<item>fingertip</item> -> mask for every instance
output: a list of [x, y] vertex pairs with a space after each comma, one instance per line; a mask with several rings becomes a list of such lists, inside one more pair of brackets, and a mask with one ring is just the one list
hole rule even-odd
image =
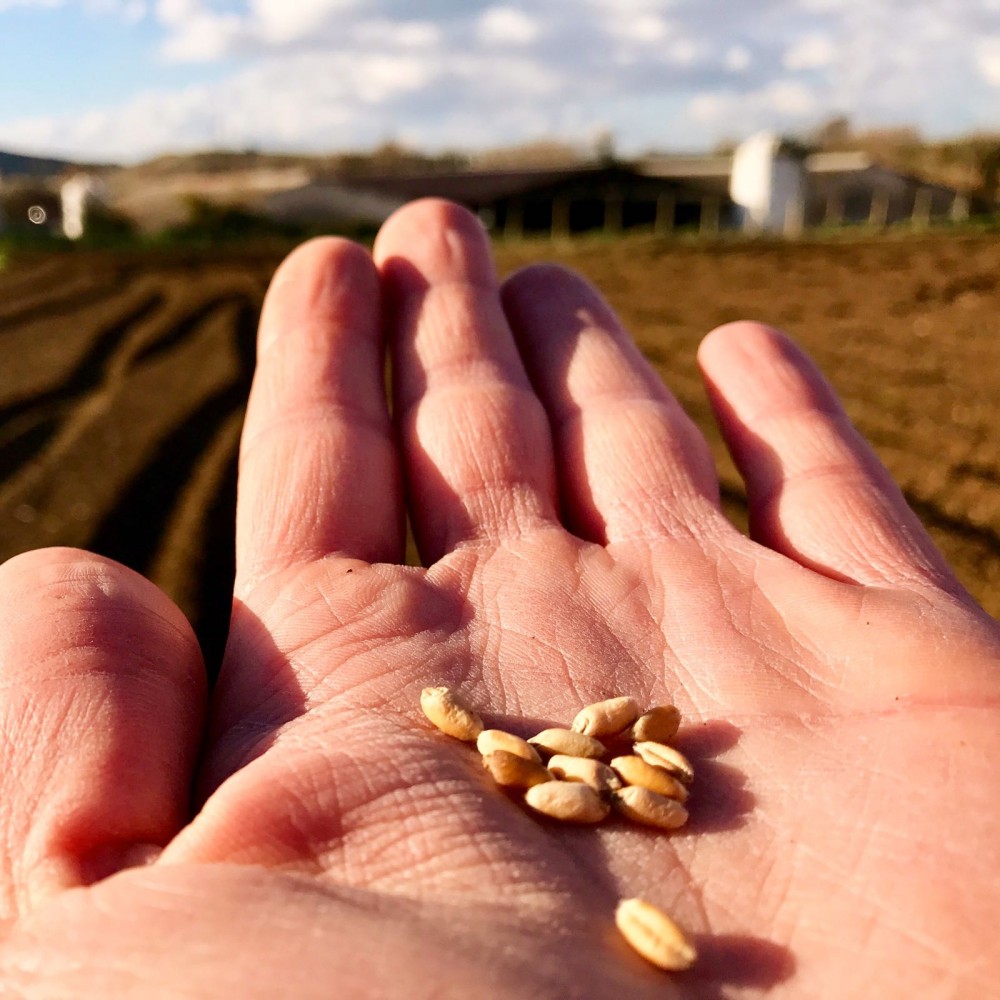
[[344, 237], [333, 235], [324, 235], [311, 238], [301, 243], [288, 253], [275, 272], [275, 277], [281, 277], [287, 273], [314, 266], [321, 266], [332, 258], [349, 258], [362, 262], [371, 260], [369, 252], [359, 244]]
[[186, 617], [163, 590], [146, 577], [122, 563], [96, 553], [71, 547], [55, 546], [31, 550], [13, 556], [0, 565], [0, 594], [14, 591], [29, 592], [46, 588], [90, 589], [110, 600], [123, 599], [139, 601], [144, 605], [156, 608], [162, 617], [181, 632], [188, 632], [193, 640], [194, 633]]
[[547, 312], [556, 312], [567, 303], [573, 303], [578, 299], [581, 285], [586, 285], [594, 301], [602, 300], [598, 291], [577, 273], [559, 264], [548, 262], [528, 264], [514, 272], [503, 281], [500, 291], [502, 304], [511, 319], [515, 334], [522, 332], [526, 324], [519, 322], [528, 310], [535, 314], [543, 305]]
[[0, 621], [5, 621], [4, 635], [7, 639], [26, 633], [30, 639], [33, 629], [40, 639], [48, 637], [55, 641], [60, 638], [52, 624], [58, 619], [66, 623], [72, 618], [101, 623], [100, 632], [112, 639], [118, 624], [137, 614], [152, 631], [160, 633], [160, 643], [181, 654], [165, 658], [171, 671], [179, 670], [185, 675], [184, 682], [200, 689], [206, 684], [206, 677], [199, 644], [190, 622], [168, 595], [146, 577], [119, 562], [92, 552], [69, 547], [47, 547], [18, 554], [0, 565]]
[[264, 300], [260, 328], [260, 349], [265, 349], [287, 331], [295, 331], [306, 317], [327, 317], [342, 311], [345, 301], [363, 300], [376, 302], [378, 295], [378, 276], [370, 254], [365, 248], [345, 238], [328, 236], [314, 238], [296, 247], [281, 263], [273, 276]]
[[789, 337], [777, 328], [753, 320], [741, 320], [727, 323], [715, 328], [702, 339], [697, 351], [698, 363], [705, 369], [711, 369], [717, 362], [737, 360], [744, 362], [761, 358], [777, 351], [797, 350]]
[[563, 265], [553, 262], [539, 262], [526, 265], [512, 272], [503, 282], [502, 289], [507, 295], [517, 295], [542, 291], [548, 292], [552, 289], [558, 289], [571, 284], [578, 285], [582, 279], [577, 273]]
[[493, 287], [496, 282], [488, 234], [478, 216], [459, 204], [440, 198], [426, 198], [411, 202], [396, 210], [382, 226], [374, 244], [373, 255], [377, 265], [394, 290], [405, 292], [417, 291], [434, 283], [459, 279], [469, 284]]
[[740, 412], [740, 420], [745, 424], [753, 423], [773, 412], [782, 412], [794, 408], [841, 418], [842, 407], [834, 389], [810, 357], [783, 331], [760, 322], [740, 321], [719, 326], [705, 337], [698, 349], [697, 358], [714, 406], [721, 417], [735, 407]]
[[273, 275], [269, 291], [279, 290], [290, 282], [298, 282], [305, 278], [321, 279], [332, 271], [350, 267], [364, 273], [373, 271], [371, 255], [365, 248], [343, 237], [331, 236], [321, 236], [309, 240], [299, 245], [286, 256]]

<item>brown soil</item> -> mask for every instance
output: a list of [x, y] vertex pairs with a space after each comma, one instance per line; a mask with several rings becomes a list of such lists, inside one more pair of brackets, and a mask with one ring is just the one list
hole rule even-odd
[[[253, 338], [263, 290], [281, 255], [226, 253], [176, 255], [72, 254], [22, 261], [0, 274], [0, 330], [5, 372], [0, 384], [0, 559], [42, 545], [65, 544], [92, 548], [153, 577], [192, 618], [212, 666], [222, 653], [231, 589], [236, 446], [253, 363]], [[871, 440], [965, 584], [990, 613], [1000, 617], [1000, 440], [994, 428], [1000, 408], [996, 372], [1000, 349], [1000, 244], [988, 237], [936, 237], [791, 245], [687, 245], [634, 238], [615, 243], [585, 241], [569, 244], [526, 242], [498, 247], [499, 262], [504, 272], [538, 259], [559, 260], [587, 274], [603, 289], [646, 353], [708, 436], [717, 457], [726, 504], [735, 520], [742, 517], [742, 485], [714, 429], [693, 357], [699, 340], [711, 327], [736, 318], [762, 319], [792, 332], [830, 377], [862, 432]]]

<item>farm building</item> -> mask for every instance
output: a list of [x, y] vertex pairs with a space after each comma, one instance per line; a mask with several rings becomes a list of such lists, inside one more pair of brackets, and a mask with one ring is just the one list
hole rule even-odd
[[[965, 218], [969, 211], [969, 199], [960, 192], [881, 165], [863, 152], [822, 152], [801, 156], [801, 202], [795, 215], [788, 207], [770, 225], [750, 227], [786, 231], [808, 226], [862, 223], [885, 225], [908, 221], [918, 224], [939, 220]], [[750, 138], [732, 155], [696, 156], [650, 156], [637, 163], [636, 168], [647, 175], [670, 179], [682, 184], [712, 184], [719, 191], [729, 191], [737, 202], [744, 204], [734, 170], [746, 148], [761, 141], [763, 136]], [[787, 166], [797, 157], [793, 148], [776, 139], [773, 151], [776, 162]], [[748, 218], [744, 214], [741, 229]]]
[[654, 177], [624, 166], [586, 166], [577, 168], [519, 171], [432, 173], [319, 180], [302, 188], [274, 193], [257, 201], [252, 208], [282, 223], [309, 225], [324, 217], [343, 223], [379, 225], [398, 206], [420, 197], [443, 197], [458, 201], [477, 213], [489, 229], [505, 235], [548, 233], [556, 236], [596, 230], [615, 232], [644, 226], [664, 233], [683, 226], [712, 230], [733, 225], [734, 206], [726, 191], [714, 184]]
[[805, 216], [808, 225], [838, 225], [848, 223], [892, 224], [912, 220], [918, 223], [951, 218], [962, 219], [969, 213], [969, 198], [954, 189], [892, 170], [877, 163], [865, 153], [852, 152], [840, 153], [815, 153], [805, 160], [808, 180]]
[[[775, 134], [762, 133], [748, 139], [733, 154], [714, 156], [653, 155], [627, 163], [587, 164], [545, 169], [469, 170], [367, 175], [324, 172], [315, 163], [222, 169], [191, 169], [162, 176], [148, 171], [91, 171], [80, 178], [68, 167], [47, 178], [22, 175], [0, 184], [0, 225], [10, 230], [80, 237], [86, 215], [95, 226], [99, 216], [149, 233], [186, 224], [198, 205], [230, 208], [304, 231], [375, 229], [399, 206], [418, 197], [437, 196], [459, 201], [474, 211], [493, 232], [504, 235], [547, 234], [558, 236], [591, 231], [615, 232], [639, 229], [665, 234], [678, 229], [712, 234], [721, 230], [797, 234], [805, 227], [859, 223], [881, 226], [908, 221], [918, 226], [944, 219], [964, 219], [970, 212], [970, 200], [962, 193], [883, 166], [861, 152], [807, 154], [805, 150]], [[60, 180], [70, 182], [60, 200]]]
[[958, 191], [883, 167], [862, 153], [822, 153], [809, 155], [793, 143], [765, 133], [748, 139], [733, 155], [700, 157], [653, 156], [628, 164], [537, 170], [474, 171], [376, 176], [318, 178], [305, 185], [265, 194], [247, 207], [283, 224], [378, 226], [395, 208], [417, 197], [440, 196], [460, 202], [478, 213], [490, 230], [505, 235], [549, 233], [556, 236], [598, 230], [613, 232], [642, 227], [662, 234], [681, 228], [701, 231], [740, 230], [796, 234], [808, 226], [866, 223], [884, 225], [910, 220], [917, 224], [967, 215], [969, 201]]

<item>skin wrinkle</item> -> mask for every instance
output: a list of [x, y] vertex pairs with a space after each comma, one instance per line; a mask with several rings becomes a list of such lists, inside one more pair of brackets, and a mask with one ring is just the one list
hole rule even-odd
[[[522, 841], [499, 829], [483, 831], [470, 824], [456, 829], [449, 822], [437, 823], [435, 815], [413, 808], [405, 816], [402, 822], [380, 823], [367, 827], [364, 847], [359, 853], [366, 887], [404, 895], [422, 879], [433, 882], [437, 900], [477, 897], [495, 899], [493, 884], [509, 883], [506, 899], [522, 897], [538, 899], [556, 890], [564, 891], [568, 876], [565, 866], [545, 866], [540, 873], [534, 850], [525, 848]], [[455, 789], [440, 788], [441, 798], [452, 797]], [[538, 881], [539, 874], [546, 880], [544, 889], [530, 886]], [[352, 838], [345, 835], [345, 848], [349, 851]], [[508, 876], [517, 871], [523, 878], [516, 881]], [[490, 874], [485, 879], [479, 866], [484, 865]], [[373, 868], [371, 858], [379, 858], [380, 864]], [[558, 867], [563, 867], [562, 875], [557, 877]]]
[[[454, 319], [453, 339], [441, 338], [428, 342], [425, 335], [416, 333], [414, 342], [397, 347], [397, 352], [407, 351], [418, 357], [421, 368], [418, 378], [398, 383], [397, 412], [406, 413], [419, 404], [422, 398], [466, 386], [498, 387], [527, 403], [529, 395], [535, 399], [535, 404], [540, 410], [540, 405], [517, 359], [490, 354], [482, 355], [476, 345], [468, 344], [465, 338], [468, 333], [469, 319], [463, 314]], [[446, 351], [442, 351], [437, 345], [448, 344]]]
[[624, 412], [648, 412], [664, 433], [671, 435], [671, 444], [679, 450], [684, 438], [673, 425], [673, 418], [678, 415], [679, 405], [670, 397], [646, 398], [637, 394], [632, 387], [616, 387], [587, 393], [584, 403], [574, 398], [567, 398], [547, 411], [550, 423], [556, 436], [562, 437], [570, 431], [575, 431], [584, 419], [592, 419], [598, 423], [606, 422], [609, 416], [616, 417]]
[[[129, 598], [129, 606], [120, 612], [123, 616], [126, 611], [139, 617], [141, 622], [150, 622], [156, 632], [165, 633], [164, 640], [155, 646], [158, 655], [154, 656], [139, 652], [133, 643], [128, 644], [129, 657], [122, 657], [122, 664], [117, 663], [114, 670], [95, 670], [59, 672], [48, 678], [39, 678], [39, 668], [51, 662], [65, 662], [73, 652], [92, 652], [103, 654], [108, 653], [106, 633], [102, 631], [99, 642], [96, 637], [59, 648], [58, 654], [52, 654], [32, 663], [23, 686], [49, 680], [54, 682], [82, 680], [92, 676], [105, 676], [112, 681], [123, 675], [131, 679], [146, 681], [151, 673], [154, 678], [163, 678], [165, 665], [162, 649], [167, 643], [178, 642], [181, 646], [180, 655], [170, 659], [170, 681], [183, 685], [189, 693], [200, 693], [203, 687], [202, 677], [196, 669], [176, 671], [177, 663], [200, 665], [200, 651], [192, 635], [165, 616], [141, 605]], [[8, 653], [0, 644], [0, 690], [8, 690], [10, 665], [16, 660], [13, 649]], [[80, 611], [87, 618], [99, 616], [106, 610], [100, 601], [95, 601], [92, 607], [81, 607]], [[131, 661], [134, 657], [154, 669], [149, 672], [135, 667]]]
[[[615, 626], [626, 612], [637, 608], [648, 625], [650, 639], [658, 634], [651, 610], [651, 604], [648, 592], [636, 575], [632, 580], [628, 589], [616, 608], [605, 605], [602, 609], [608, 622], [608, 632], [621, 654], [618, 662], [632, 664], [634, 669], [630, 672], [628, 693], [648, 704], [657, 700], [652, 693], [661, 683], [662, 672], [658, 670], [643, 670], [643, 663], [637, 662], [635, 656], [628, 648], [620, 636], [631, 630]], [[649, 663], [662, 664], [666, 658], [662, 648], [654, 653], [650, 650]], [[581, 700], [581, 708], [587, 701]]]
[[[574, 680], [575, 671], [572, 666], [558, 650], [560, 640], [548, 641], [536, 638], [535, 642], [545, 642], [544, 648], [557, 655], [554, 662], [545, 657], [545, 673], [549, 676], [556, 667], [562, 672], [573, 689], [581, 706], [592, 697], [592, 693], [578, 689]], [[581, 559], [579, 557], [573, 562], [577, 572], [573, 587], [564, 588], [563, 597], [571, 602], [580, 601], [586, 606], [596, 603], [603, 613], [614, 619], [617, 615], [602, 602], [595, 602], [595, 595], [582, 593]], [[608, 657], [610, 662], [622, 662], [625, 657], [625, 650], [611, 622], [604, 629], [604, 647], [612, 646], [618, 649], [621, 655]], [[616, 592], [616, 597], [620, 605], [629, 605], [629, 599], [637, 585], [632, 583], [624, 595]], [[481, 659], [488, 660], [492, 648], [488, 639]], [[594, 547], [590, 549], [581, 549], [579, 553], [590, 552], [596, 555], [602, 554], [603, 550]], [[478, 602], [487, 607], [492, 599], [487, 600], [484, 588], [483, 595]], [[526, 558], [521, 553], [529, 550], [526, 548], [517, 550], [514, 557], [520, 560]], [[527, 636], [526, 632], [507, 632], [508, 636], [518, 635]], [[483, 573], [484, 587], [489, 574]], [[498, 589], [495, 600], [499, 600], [501, 591]], [[505, 570], [501, 571], [508, 577], [513, 577]], [[588, 617], [594, 617], [588, 613]]]
[[[748, 867], [758, 878], [759, 887], [752, 895], [755, 909], [760, 915], [761, 926], [778, 927], [778, 915], [787, 904], [792, 895], [793, 879], [791, 866], [782, 864], [783, 859], [779, 851], [774, 851], [769, 859], [762, 851]], [[756, 822], [767, 824], [760, 811], [755, 811], [754, 818]], [[708, 921], [708, 926], [719, 927], [719, 919]], [[761, 905], [767, 900], [767, 908]], [[780, 884], [775, 884], [780, 878]]]
[[[476, 604], [484, 609], [490, 607], [495, 617], [495, 626], [491, 621], [491, 614], [481, 615], [479, 622], [485, 634], [481, 662], [486, 663], [511, 662], [505, 652], [505, 638], [517, 635], [517, 631], [510, 628], [510, 623], [504, 609], [504, 586], [502, 582], [492, 598], [483, 592]], [[505, 685], [502, 673], [498, 671], [493, 682], [500, 688], [502, 699], [501, 704], [507, 705], [508, 689], [514, 692], [516, 698], [516, 687], [512, 685]], [[515, 714], [509, 708], [507, 714]], [[523, 639], [527, 637], [522, 633]]]
[[638, 642], [630, 648], [624, 637], [634, 631], [633, 621], [636, 616], [645, 624], [651, 622], [648, 593], [638, 574], [629, 567], [622, 567], [608, 578], [608, 586], [595, 591], [592, 585], [588, 588], [588, 598], [601, 618], [599, 634], [604, 670], [597, 676], [601, 684], [597, 691], [602, 695], [611, 696], [621, 691], [647, 701], [657, 700], [649, 692], [662, 688], [662, 672], [655, 669], [650, 671], [647, 664], [642, 662], [642, 652], [648, 653], [650, 662], [654, 667], [663, 663], [663, 640], [655, 641], [659, 634], [656, 630], [649, 635], [649, 646], [644, 650]]
[[349, 433], [354, 445], [356, 437], [372, 437], [375, 442], [390, 445], [394, 454], [395, 446], [386, 421], [370, 414], [364, 414], [357, 407], [341, 402], [323, 400], [290, 411], [286, 408], [281, 415], [272, 417], [260, 427], [248, 428], [241, 439], [240, 460], [244, 461], [274, 437], [283, 448], [287, 437], [295, 437], [305, 432], [315, 433], [319, 430], [327, 430], [332, 434], [336, 432]]
[[[531, 444], [546, 444], [541, 423], [526, 429], [525, 437], [516, 441], [503, 439], [497, 429], [511, 419], [526, 412], [503, 386], [493, 385], [475, 386], [463, 383], [444, 388], [422, 399], [412, 413], [412, 418], [403, 422], [404, 435], [439, 460], [451, 451], [457, 452], [479, 476], [488, 481], [497, 476], [514, 476], [514, 463], [525, 457], [525, 452]], [[471, 478], [465, 468], [453, 468], [451, 477], [441, 475], [446, 479], [456, 479], [455, 473], [462, 472], [465, 478]], [[442, 412], [449, 414], [447, 429], [442, 431], [439, 417]], [[487, 442], [491, 446], [481, 455], [476, 445]]]
[[[933, 586], [936, 590], [940, 585], [941, 571], [926, 557], [925, 546], [909, 546], [904, 526], [893, 522], [891, 535], [888, 529], [890, 514], [877, 497], [866, 497], [869, 503], [849, 513], [843, 520], [842, 530], [850, 539], [851, 545], [844, 553], [852, 563], [861, 562], [855, 554], [866, 549], [870, 556], [860, 564], [864, 572], [871, 570], [900, 585]], [[902, 540], [905, 556], [901, 558], [893, 549]], [[858, 515], [864, 515], [864, 528], [856, 526]], [[844, 500], [849, 501], [852, 494], [844, 494]], [[878, 510], [873, 517], [872, 502]]]
[[481, 549], [494, 547], [495, 543], [524, 537], [538, 530], [540, 524], [548, 520], [547, 511], [537, 502], [537, 492], [530, 482], [506, 482], [486, 483], [479, 487], [463, 489], [461, 499], [463, 510], [448, 519], [449, 529], [443, 534], [453, 541], [450, 547], [456, 551], [463, 548]]
[[[360, 426], [386, 421], [387, 411], [385, 399], [359, 391], [359, 372], [381, 372], [381, 348], [377, 340], [364, 341], [360, 335], [346, 346], [351, 355], [344, 363], [335, 365], [329, 361], [330, 335], [321, 333], [319, 343], [307, 345], [300, 341], [293, 356], [283, 354], [270, 360], [266, 371], [259, 372], [252, 385], [251, 396], [255, 403], [265, 406], [263, 422], [306, 414], [328, 402], [333, 413], [357, 415]], [[290, 397], [285, 389], [289, 383], [298, 383], [296, 395]], [[256, 414], [251, 406], [251, 427]]]
[[[897, 494], [898, 489], [872, 455], [865, 454], [863, 468], [858, 468], [856, 454], [845, 452], [829, 462], [811, 465], [806, 472], [782, 470], [781, 476], [773, 475], [763, 484], [758, 479], [753, 488], [752, 521], [765, 524], [767, 534], [789, 535], [792, 541], [804, 533], [802, 524], [796, 524], [794, 538], [789, 530], [788, 517], [781, 512], [805, 513], [794, 499], [796, 493], [806, 489], [811, 493], [827, 479], [838, 488], [829, 492], [846, 504], [855, 496], [863, 496], [864, 503], [857, 503], [856, 509], [837, 518], [842, 532], [855, 532], [855, 539], [848, 549], [840, 543], [831, 558], [824, 554], [821, 559], [836, 566], [846, 558], [867, 576], [874, 567], [884, 578], [903, 581], [909, 579], [924, 585], [952, 587], [951, 575], [925, 539], [917, 539], [912, 532], [914, 527], [894, 516], [883, 495], [872, 487], [871, 478], [875, 477], [881, 489]], [[839, 574], [817, 565], [815, 569], [837, 578]], [[903, 540], [903, 555], [895, 554], [894, 549]], [[872, 546], [872, 532], [878, 537], [880, 544]], [[861, 487], [855, 495], [849, 491], [850, 485]], [[857, 552], [865, 552], [866, 556], [858, 561]], [[823, 533], [815, 533], [814, 537], [822, 539]], [[824, 436], [832, 436], [824, 426]], [[837, 441], [838, 451], [843, 443]]]
[[[347, 709], [371, 711], [388, 711], [401, 718], [406, 716], [399, 703], [399, 694], [403, 679], [397, 674], [390, 685], [383, 685], [380, 679], [365, 679], [363, 669], [355, 671], [355, 660], [360, 660], [369, 655], [374, 647], [369, 640], [364, 640], [354, 653], [347, 655], [335, 669], [317, 679], [316, 684], [304, 693], [304, 713], [322, 710], [333, 696]], [[405, 650], [413, 644], [409, 636], [390, 635], [378, 646], [384, 653], [397, 648]], [[412, 680], [406, 680], [406, 684], [422, 683], [426, 678], [423, 670], [415, 665]], [[343, 680], [346, 675], [356, 675], [355, 679]]]
[[[698, 641], [693, 645], [687, 637], [676, 607], [672, 612], [666, 603], [660, 603], [659, 621], [654, 615], [651, 620], [665, 636], [666, 652], [663, 658], [669, 669], [676, 673], [678, 682], [677, 687], [685, 691], [692, 705], [719, 703], [719, 697], [713, 678], [697, 668], [697, 662], [703, 654], [702, 644]], [[713, 593], [703, 595], [696, 603], [710, 607], [728, 607], [729, 603], [719, 565], [713, 558], [706, 563], [712, 568]], [[704, 541], [696, 538], [693, 543], [700, 549]], [[749, 638], [737, 628], [737, 633], [750, 644]], [[663, 595], [671, 594], [671, 588], [665, 585]], [[679, 555], [672, 558], [679, 565], [683, 559]], [[676, 540], [671, 540], [670, 549], [677, 549]], [[690, 601], [683, 606], [686, 611], [692, 606]], [[726, 715], [730, 715], [732, 709], [726, 708]]]
[[[904, 924], [895, 918], [891, 909], [887, 906], [881, 905], [879, 910], [870, 914], [865, 922], [867, 926], [866, 932], [857, 934], [858, 940], [866, 943], [878, 939], [888, 930], [892, 930], [918, 946], [916, 952], [929, 967], [935, 969], [949, 969], [954, 967], [956, 958], [954, 950], [942, 947], [942, 942], [935, 934], [920, 931], [909, 924]], [[931, 963], [928, 957], [935, 953], [942, 959], [937, 963]], [[875, 899], [875, 905], [879, 907], [879, 901]]]
[[[831, 680], [825, 679], [809, 669], [808, 664], [816, 662], [829, 664], [825, 655], [808, 637], [800, 632], [776, 604], [768, 598], [763, 588], [758, 585], [758, 572], [755, 566], [749, 590], [750, 598], [750, 620], [757, 621], [761, 616], [757, 614], [756, 607], [763, 606], [766, 610], [766, 618], [780, 622], [780, 627], [768, 630], [767, 641], [762, 641], [759, 635], [756, 640], [769, 654], [768, 667], [779, 672], [785, 681], [799, 688], [805, 694], [818, 697], [822, 691], [834, 692], [840, 688], [839, 678]], [[794, 647], [791, 652], [783, 651], [770, 637], [783, 632], [793, 641]]]
[[[371, 858], [381, 858], [383, 870], [376, 879], [386, 879], [403, 871], [412, 878], [422, 865], [447, 869], [443, 863], [449, 854], [448, 844], [452, 843], [467, 856], [462, 868], [472, 871], [476, 855], [488, 857], [490, 869], [504, 870], [521, 841], [502, 831], [498, 818], [512, 808], [497, 797], [484, 780], [471, 789], [464, 777], [473, 764], [448, 752], [450, 777], [441, 770], [441, 753], [405, 758], [408, 766], [385, 789], [369, 777], [384, 777], [359, 760], [351, 772], [358, 786], [351, 789], [350, 800], [359, 803], [351, 806], [345, 797], [341, 806], [341, 833], [336, 849], [338, 856], [342, 848], [353, 843], [369, 860], [366, 870], [371, 871]], [[391, 832], [390, 842], [371, 843], [371, 835], [381, 829]], [[458, 828], [452, 826], [456, 814], [468, 818]], [[391, 849], [393, 843], [405, 845], [404, 857]], [[358, 843], [353, 831], [364, 831], [364, 839]], [[530, 830], [530, 821], [525, 816], [522, 825]], [[471, 883], [461, 890], [464, 895], [473, 887]], [[525, 851], [522, 866], [532, 854]], [[379, 820], [380, 816], [393, 817], [389, 821]]]
[[[353, 629], [361, 628], [374, 641], [381, 641], [390, 629], [386, 620], [396, 613], [398, 605], [405, 605], [412, 600], [410, 591], [413, 586], [422, 591], [423, 577], [416, 574], [388, 583], [383, 580], [377, 565], [351, 574], [351, 585], [341, 578], [333, 582], [321, 573], [306, 588], [282, 590], [280, 604], [291, 605], [291, 614], [280, 606], [270, 615], [283, 623], [284, 629], [274, 629], [280, 637], [286, 631], [294, 633], [300, 629], [306, 634], [304, 640], [291, 644], [282, 638], [281, 650], [289, 657], [301, 654], [315, 642], [331, 641], [335, 633], [340, 640]], [[368, 587], [371, 596], [359, 595], [358, 586]], [[373, 579], [364, 579], [366, 572], [379, 574]], [[309, 623], [308, 629], [301, 628], [303, 617]], [[361, 584], [352, 584], [355, 576]], [[295, 599], [298, 594], [304, 595], [301, 599]]]
[[[588, 604], [594, 603], [605, 613], [599, 642], [603, 658], [614, 664], [628, 663], [633, 659], [614, 626], [615, 610], [605, 605], [602, 610], [600, 600], [595, 602], [592, 594], [583, 590], [581, 561], [579, 557], [576, 561], [577, 570], [576, 585], [570, 596], [582, 600]], [[566, 663], [567, 677], [580, 708], [593, 698], [592, 689], [582, 687], [575, 677], [572, 664]], [[624, 596], [617, 594], [619, 606], [626, 605], [629, 595], [627, 591]], [[567, 638], [560, 634], [556, 640], [557, 645], [568, 645]], [[638, 582], [633, 580], [632, 587], [638, 587]], [[602, 675], [600, 679], [606, 682], [606, 675]], [[606, 650], [612, 651], [612, 655], [608, 656]], [[575, 631], [575, 624], [570, 627]]]
[[[645, 498], [609, 499], [601, 503], [608, 546], [631, 541], [659, 541], [666, 534], [674, 538], [698, 539], [703, 536], [702, 523], [710, 520], [702, 515], [699, 503], [690, 508], [686, 498], [672, 497], [669, 506], [664, 505], [662, 496], [649, 496]], [[698, 510], [697, 517], [682, 513], [683, 509]]]
[[[760, 408], [741, 413], [740, 419], [747, 425], [760, 429], [773, 425], [780, 427], [793, 426], [799, 429], [805, 423], [822, 428], [832, 425], [832, 429], [840, 437], [855, 445], [861, 443], [862, 439], [850, 419], [835, 401], [819, 395], [805, 403], [799, 398], [788, 404], [774, 401], [782, 398], [778, 393], [772, 393]], [[755, 363], [754, 357], [747, 357], [746, 363], [751, 369]], [[795, 437], [805, 439], [806, 435], [799, 433]], [[767, 435], [768, 438], [778, 435]]]
[[478, 365], [453, 363], [444, 366], [443, 370], [436, 365], [426, 388], [412, 399], [399, 402], [393, 414], [402, 427], [409, 429], [415, 427], [422, 411], [447, 402], [455, 397], [472, 399], [477, 405], [490, 403], [501, 413], [513, 412], [521, 416], [527, 414], [538, 423], [535, 432], [541, 432], [544, 415], [537, 398], [529, 386], [511, 382], [495, 371], [495, 365], [484, 363]]
[[[606, 476], [611, 472], [616, 491], [623, 488], [641, 497], [643, 493], [660, 500], [665, 510], [670, 511], [672, 504], [681, 505], [685, 510], [693, 498], [712, 500], [718, 495], [718, 488], [713, 466], [711, 473], [697, 457], [687, 454], [683, 439], [676, 437], [653, 441], [651, 432], [661, 434], [665, 428], [637, 423], [637, 415], [628, 409], [615, 409], [609, 417], [593, 413], [589, 408], [579, 414], [577, 435], [583, 440], [584, 459], [588, 467], [602, 467]], [[676, 468], [663, 468], [660, 458], [664, 453], [684, 456]], [[558, 438], [563, 444], [561, 450], [566, 451], [565, 441], [573, 440], [568, 427]], [[629, 442], [624, 455], [620, 443], [623, 439]], [[645, 487], [648, 482], [655, 492]]]
[[[386, 541], [366, 535], [336, 539], [325, 534], [325, 525], [336, 516], [343, 517], [352, 504], [355, 489], [348, 487], [341, 490], [317, 494], [306, 503], [297, 503], [295, 520], [280, 514], [271, 502], [272, 494], [261, 490], [254, 498], [255, 511], [244, 510], [237, 531], [237, 574], [236, 595], [248, 602], [259, 587], [297, 567], [306, 568], [317, 560], [330, 554], [330, 550], [346, 542], [354, 554], [382, 555]], [[256, 518], [255, 534], [258, 541], [263, 537], [269, 543], [261, 546], [263, 553], [255, 557], [247, 554], [251, 542], [248, 527], [252, 518]], [[401, 522], [391, 547], [401, 550], [403, 534]], [[323, 537], [304, 537], [303, 525], [311, 525]], [[308, 479], [321, 479], [324, 473], [314, 467], [308, 470]], [[288, 487], [287, 474], [282, 483], [275, 483], [273, 493]], [[273, 553], [280, 548], [282, 558], [276, 563]]]
[[[548, 677], [557, 671], [573, 684], [569, 666], [563, 655], [553, 642], [537, 635], [529, 635], [528, 631], [514, 631], [491, 627], [488, 622], [483, 622], [486, 630], [486, 642], [476, 644], [483, 647], [482, 654], [469, 652], [476, 657], [475, 662], [492, 663], [502, 662], [499, 658], [490, 659], [490, 654], [498, 656], [505, 637], [509, 640], [517, 635], [530, 640], [543, 655], [538, 658], [544, 662], [544, 672]], [[490, 691], [490, 704], [502, 706], [505, 714], [517, 716], [522, 706], [515, 686], [506, 682], [506, 678], [499, 672], [495, 672], [488, 687]], [[472, 603], [480, 607], [486, 607], [486, 573], [480, 576], [480, 597]], [[500, 597], [503, 585], [502, 581], [492, 602], [496, 607], [501, 604]], [[470, 625], [469, 634], [471, 644], [473, 636], [473, 630]], [[537, 672], [540, 668], [536, 662], [532, 669]]]

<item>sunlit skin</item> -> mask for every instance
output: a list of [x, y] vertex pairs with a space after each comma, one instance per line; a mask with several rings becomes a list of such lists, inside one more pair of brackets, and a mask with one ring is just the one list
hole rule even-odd
[[[471, 214], [444, 202], [420, 201], [387, 221], [373, 251], [330, 238], [303, 245], [279, 269], [266, 300], [241, 454], [234, 615], [222, 676], [210, 699], [192, 629], [161, 591], [125, 568], [81, 551], [45, 550], [16, 557], [0, 569], [0, 914], [0, 994], [20, 997], [571, 998], [968, 998], [995, 995], [1000, 969], [996, 935], [1000, 865], [1000, 631], [965, 594], [819, 374], [784, 336], [757, 324], [733, 324], [708, 335], [698, 356], [721, 429], [748, 486], [751, 538], [723, 518], [708, 446], [588, 284], [565, 270], [532, 266], [498, 285], [484, 232]], [[688, 827], [649, 832], [615, 819], [593, 829], [539, 821], [491, 784], [472, 747], [433, 731], [418, 709], [422, 687], [457, 687], [490, 724], [522, 734], [569, 722], [584, 704], [619, 693], [679, 706], [685, 718], [677, 742], [695, 765]], [[633, 954], [613, 928], [616, 901], [640, 895], [672, 913], [700, 951], [694, 970], [672, 976]], [[410, 516], [426, 568], [403, 567], [404, 510]], [[394, 360], [393, 416], [383, 386], [383, 334]]]

